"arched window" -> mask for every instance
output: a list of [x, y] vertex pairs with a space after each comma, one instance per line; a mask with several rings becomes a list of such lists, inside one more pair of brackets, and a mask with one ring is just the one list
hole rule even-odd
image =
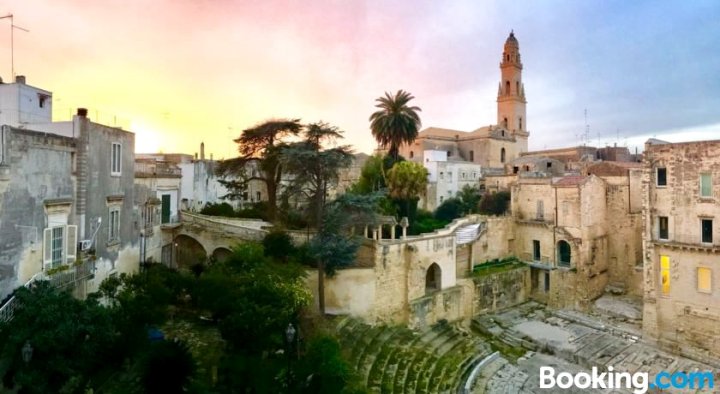
[[523, 130], [522, 119], [522, 117], [519, 117], [519, 130]]
[[508, 81], [506, 81], [506, 94], [509, 95], [510, 93], [510, 82]]
[[506, 128], [508, 127], [508, 120], [506, 116], [503, 121], [503, 125], [505, 129]]
[[500, 160], [503, 164], [505, 161], [505, 155], [506, 153], [505, 148], [501, 148], [500, 159]]
[[560, 240], [557, 245], [558, 261], [558, 265], [564, 267], [570, 267], [571, 263], [571, 249], [569, 243], [563, 240]]
[[506, 60], [509, 61], [510, 60], [510, 56], [508, 53], [506, 56]]
[[414, 152], [412, 151], [409, 152], [409, 157], [412, 158], [414, 157]]
[[516, 81], [516, 95], [519, 95], [520, 93], [519, 83], [520, 82]]
[[442, 289], [441, 288], [441, 269], [437, 263], [431, 264], [426, 273], [426, 281], [425, 283], [426, 293], [428, 293]]
[[474, 152], [475, 151], [471, 150], [469, 152], [469, 161], [474, 162]]

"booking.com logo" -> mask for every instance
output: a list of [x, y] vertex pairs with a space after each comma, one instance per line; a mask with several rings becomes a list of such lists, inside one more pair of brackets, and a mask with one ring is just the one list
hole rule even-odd
[[563, 389], [574, 387], [582, 389], [590, 388], [613, 389], [634, 389], [632, 393], [639, 394], [645, 393], [650, 389], [688, 389], [693, 390], [714, 388], [714, 375], [710, 372], [676, 372], [672, 373], [665, 371], [659, 372], [651, 382], [647, 372], [630, 373], [626, 372], [615, 372], [613, 367], [609, 366], [605, 372], [599, 372], [597, 367], [592, 367], [591, 373], [581, 372], [573, 374], [566, 372], [561, 372], [555, 377], [555, 368], [542, 366], [540, 370], [540, 389], [557, 387]]

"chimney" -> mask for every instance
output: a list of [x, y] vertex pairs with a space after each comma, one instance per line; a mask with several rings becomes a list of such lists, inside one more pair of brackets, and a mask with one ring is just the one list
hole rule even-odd
[[85, 108], [78, 108], [77, 111], [77, 116], [84, 118], [86, 118], [88, 113], [88, 110]]
[[200, 149], [200, 160], [205, 160], [204, 142], [201, 142]]
[[16, 78], [16, 83], [21, 84], [26, 84], [26, 80], [25, 76], [21, 75], [18, 75], [14, 78]]

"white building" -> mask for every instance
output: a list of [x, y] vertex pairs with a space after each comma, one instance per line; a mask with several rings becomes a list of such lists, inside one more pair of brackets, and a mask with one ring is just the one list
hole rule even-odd
[[448, 151], [432, 150], [425, 150], [423, 153], [423, 165], [428, 171], [428, 184], [425, 198], [420, 202], [419, 207], [432, 212], [446, 200], [453, 197], [466, 186], [475, 187], [479, 187], [481, 176], [482, 178], [481, 165], [455, 158], [448, 157]]

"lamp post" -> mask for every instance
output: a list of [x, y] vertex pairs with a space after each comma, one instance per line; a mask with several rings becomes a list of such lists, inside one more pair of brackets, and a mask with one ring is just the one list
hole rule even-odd
[[30, 343], [29, 341], [26, 341], [21, 350], [21, 354], [23, 361], [27, 364], [31, 361], [33, 353], [33, 348]]
[[291, 358], [292, 346], [297, 332], [292, 323], [289, 323], [285, 331], [285, 333], [287, 344], [287, 360], [286, 383], [288, 392], [291, 392]]

